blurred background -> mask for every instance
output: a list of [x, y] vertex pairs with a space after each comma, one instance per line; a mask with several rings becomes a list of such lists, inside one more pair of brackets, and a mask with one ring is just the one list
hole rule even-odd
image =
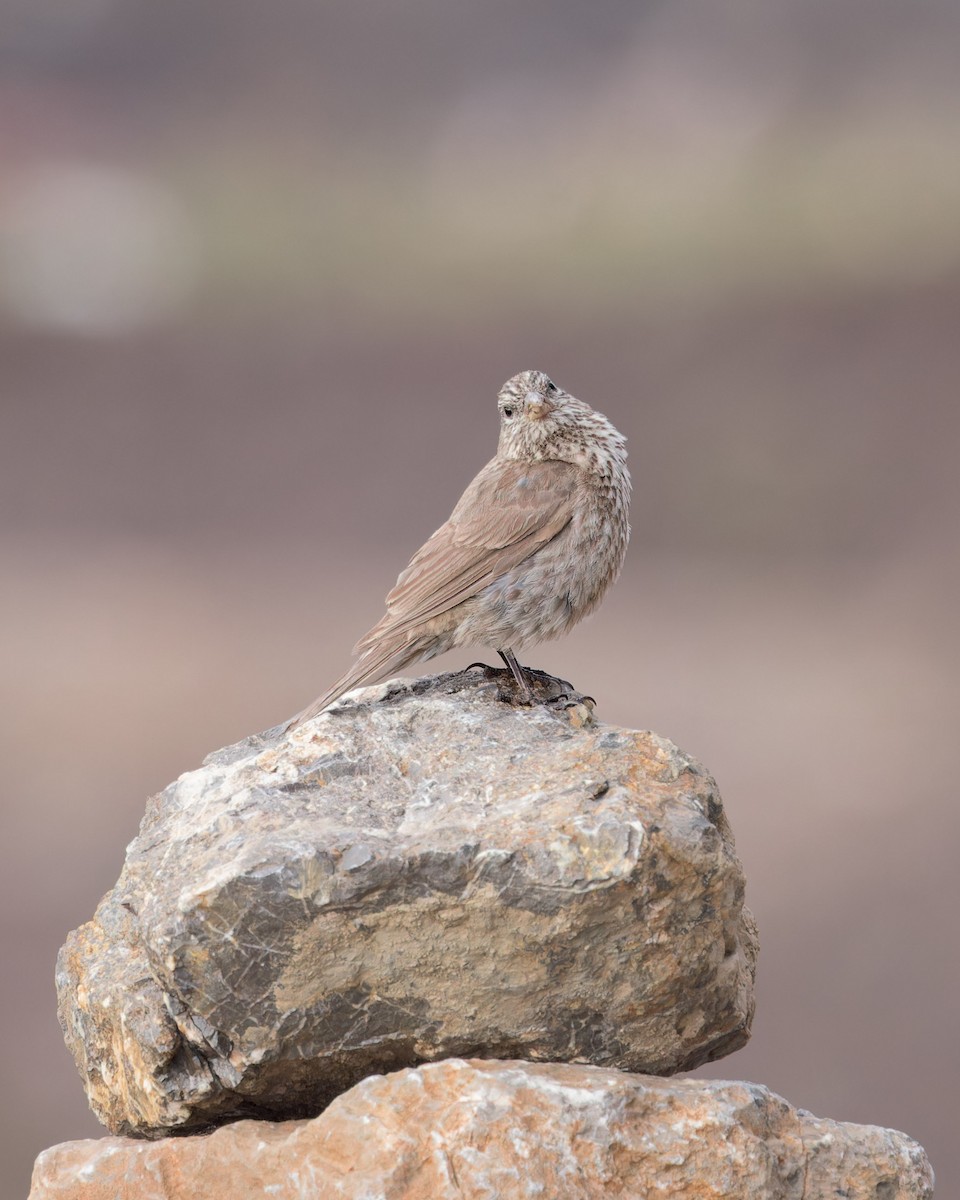
[[669, 736], [716, 774], [735, 830], [762, 939], [755, 1034], [748, 1048], [700, 1073], [761, 1082], [821, 1116], [902, 1128], [927, 1146], [945, 1196], [960, 1188], [956, 1116], [960, 804], [956, 795], [960, 472], [960, 7], [951, 0], [790, 0], [778, 5], [700, 0], [450, 4], [440, 0], [332, 5], [296, 0], [253, 6], [213, 0], [6, 0], [0, 32], [0, 463], [3, 803], [4, 1195], [25, 1195], [34, 1154], [57, 1141], [100, 1135], [56, 1024], [53, 967], [58, 946], [114, 882], [148, 796], [214, 749], [292, 714], [340, 674], [399, 571], [496, 448], [496, 389], [521, 368], [543, 368], [627, 433], [636, 488], [629, 565], [597, 617], [526, 657], [598, 697], [601, 718]]

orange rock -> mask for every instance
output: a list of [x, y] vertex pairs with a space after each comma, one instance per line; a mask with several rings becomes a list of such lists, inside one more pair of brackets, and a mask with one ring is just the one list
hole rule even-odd
[[317, 1119], [273, 1124], [243, 1120], [208, 1135], [147, 1142], [116, 1138], [68, 1143], [45, 1151], [36, 1162], [30, 1200], [257, 1200], [518, 1200], [541, 1196], [546, 1200], [646, 1200], [655, 1195], [677, 1200], [877, 1200], [931, 1200], [933, 1176], [922, 1149], [900, 1132], [817, 1119], [756, 1084], [652, 1078], [585, 1066], [454, 1059], [385, 1076], [372, 1076], [341, 1096]]

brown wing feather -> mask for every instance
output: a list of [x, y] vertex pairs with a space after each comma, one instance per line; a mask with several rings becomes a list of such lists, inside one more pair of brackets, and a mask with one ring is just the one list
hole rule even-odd
[[565, 527], [571, 518], [579, 470], [571, 464], [558, 461], [523, 463], [492, 459], [467, 488], [448, 520], [413, 557], [387, 598], [387, 612], [381, 622], [357, 644], [356, 653], [361, 653], [386, 632], [395, 633], [435, 617], [473, 595], [516, 566]]

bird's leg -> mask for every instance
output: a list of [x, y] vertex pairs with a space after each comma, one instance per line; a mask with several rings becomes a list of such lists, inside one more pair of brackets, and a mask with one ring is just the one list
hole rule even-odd
[[496, 651], [502, 660], [510, 670], [521, 692], [524, 701], [529, 704], [534, 704], [534, 697], [523, 669], [510, 649]]

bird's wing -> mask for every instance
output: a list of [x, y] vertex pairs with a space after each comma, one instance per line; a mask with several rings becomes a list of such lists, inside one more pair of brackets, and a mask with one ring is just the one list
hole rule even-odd
[[378, 626], [357, 645], [360, 653], [385, 633], [397, 633], [435, 617], [477, 593], [523, 561], [562, 530], [572, 518], [579, 471], [573, 464], [557, 461], [526, 463], [494, 459], [482, 470], [465, 491], [447, 522], [418, 550], [387, 597], [387, 613]]

